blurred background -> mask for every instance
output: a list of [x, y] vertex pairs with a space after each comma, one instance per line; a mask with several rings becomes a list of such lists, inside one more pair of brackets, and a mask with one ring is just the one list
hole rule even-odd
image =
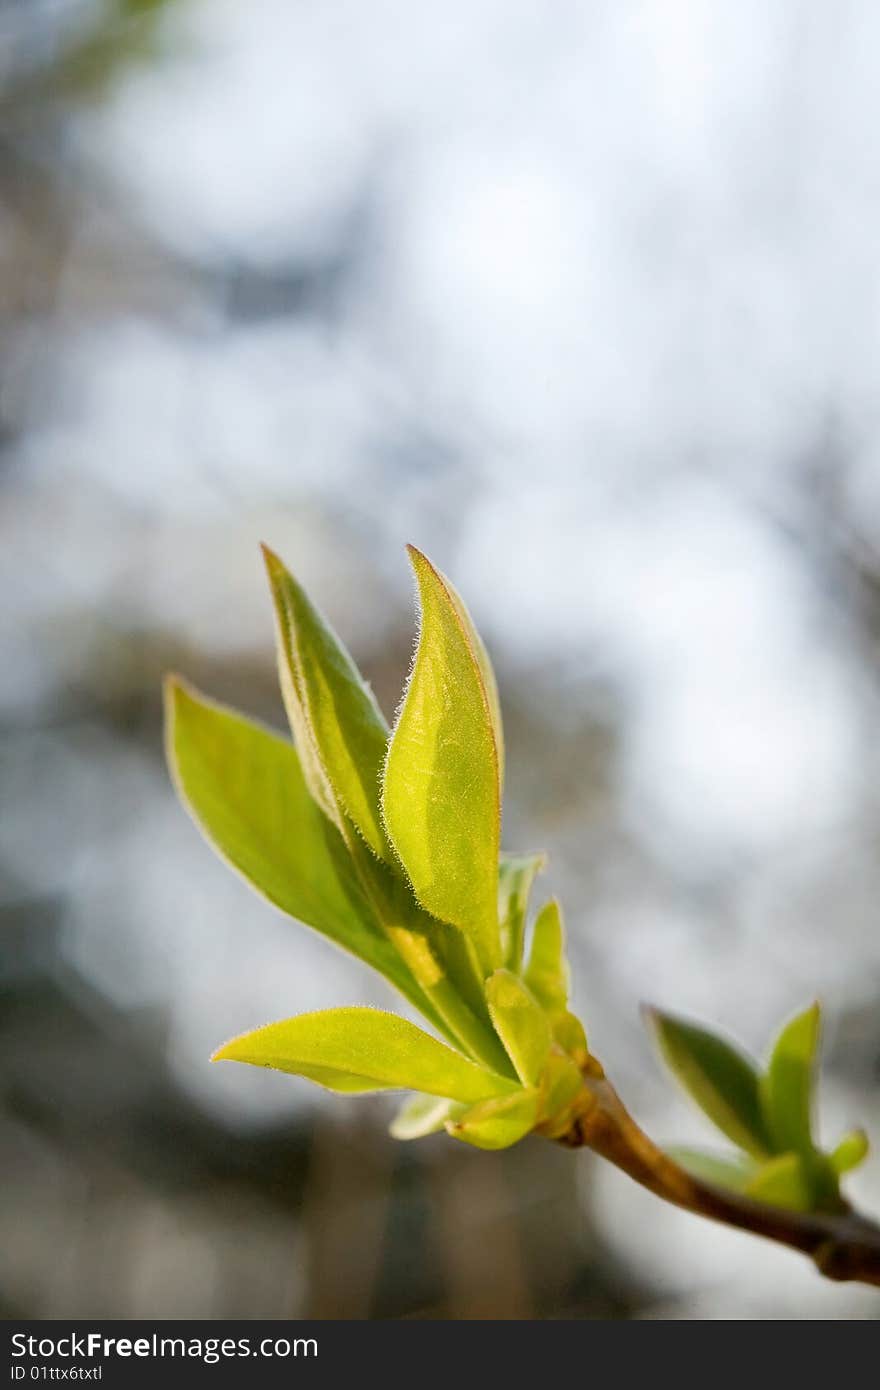
[[[671, 0], [444, 0], [0, 0], [0, 558], [3, 646], [0, 668], [0, 1309], [7, 1318], [314, 1317], [852, 1318], [876, 1315], [876, 1292], [823, 1283], [799, 1257], [665, 1208], [601, 1163], [533, 1139], [498, 1158], [435, 1138], [407, 1147], [387, 1139], [384, 1102], [333, 1099], [295, 1079], [206, 1062], [221, 1039], [270, 1019], [336, 1003], [390, 1003], [382, 982], [264, 904], [213, 857], [173, 798], [162, 758], [159, 680], [168, 668], [281, 728], [259, 539], [278, 549], [339, 628], [392, 715], [411, 655], [414, 602], [403, 542], [423, 546], [464, 592], [497, 665], [510, 752], [504, 846], [551, 852], [541, 894], [561, 893], [570, 924], [578, 1009], [636, 1115], [661, 1142], [710, 1138], [661, 1074], [638, 1018], [641, 999], [720, 1024], [757, 1052], [784, 1015], [820, 994], [826, 1008], [823, 1138], [859, 1121], [880, 1141], [880, 266], [878, 6]], [[851, 1182], [855, 1197], [880, 1210], [880, 1157]]]

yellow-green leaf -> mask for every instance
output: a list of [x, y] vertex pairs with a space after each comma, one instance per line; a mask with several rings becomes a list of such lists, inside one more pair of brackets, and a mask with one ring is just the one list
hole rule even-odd
[[783, 1026], [772, 1048], [767, 1070], [761, 1082], [761, 1095], [766, 1123], [778, 1152], [794, 1151], [808, 1157], [814, 1153], [812, 1134], [812, 1100], [820, 1032], [820, 1005], [814, 1003]]
[[760, 1166], [757, 1172], [743, 1188], [744, 1194], [765, 1203], [797, 1211], [809, 1211], [813, 1204], [813, 1194], [810, 1182], [800, 1155], [792, 1152], [776, 1156]]
[[555, 1042], [581, 1067], [585, 1064], [588, 1054], [588, 1044], [583, 1024], [574, 1014], [566, 1010], [564, 1013], [553, 1015], [551, 1020]]
[[491, 702], [471, 633], [462, 617], [460, 603], [446, 580], [418, 550], [408, 548], [418, 584], [421, 606], [421, 628], [413, 668], [387, 753], [382, 799], [386, 830], [420, 902], [430, 913], [462, 929], [472, 938], [484, 975], [500, 965], [497, 885], [500, 829], [500, 760]]
[[241, 715], [207, 699], [178, 678], [169, 678], [165, 686], [166, 738], [169, 767], [181, 799], [210, 843], [252, 886], [277, 907], [331, 939], [381, 973], [433, 1021], [436, 1016], [403, 960], [372, 918], [337, 831], [320, 812], [308, 792], [293, 744]]
[[761, 1108], [758, 1071], [750, 1060], [731, 1044], [699, 1026], [663, 1013], [656, 1009], [645, 1009], [645, 1015], [655, 1032], [662, 1055], [673, 1073], [702, 1110], [724, 1134], [740, 1147], [761, 1159], [773, 1151]]
[[552, 1014], [560, 1014], [566, 1011], [569, 991], [569, 969], [566, 957], [563, 919], [559, 903], [554, 899], [544, 905], [536, 918], [532, 933], [532, 939], [528, 962], [524, 975], [525, 982], [540, 1004]]
[[587, 1040], [582, 1023], [567, 1007], [570, 985], [570, 971], [566, 955], [564, 924], [560, 904], [554, 899], [543, 906], [535, 921], [528, 961], [523, 977], [528, 988], [550, 1017], [555, 1041], [582, 1066], [588, 1054]]
[[481, 973], [472, 958], [472, 944], [459, 930], [431, 916], [416, 902], [410, 885], [384, 861], [378, 860], [357, 837], [348, 843], [351, 864], [378, 923], [429, 1001], [434, 1013], [423, 1011], [440, 1029], [454, 1046], [459, 1046], [482, 1064], [506, 1074], [510, 1065], [490, 1022]]
[[719, 1155], [714, 1153], [688, 1147], [676, 1146], [667, 1149], [668, 1156], [695, 1178], [722, 1188], [743, 1192], [758, 1170], [756, 1162], [744, 1154]]
[[396, 1139], [405, 1141], [414, 1140], [443, 1130], [447, 1121], [456, 1117], [464, 1109], [460, 1103], [436, 1096], [416, 1094], [404, 1101], [389, 1127], [390, 1134]]
[[388, 739], [387, 725], [372, 694], [344, 645], [275, 553], [263, 547], [275, 607], [282, 692], [310, 791], [327, 815], [338, 825], [344, 816], [353, 824], [376, 855], [384, 858], [388, 852], [379, 810], [380, 780]]
[[499, 794], [503, 793], [505, 757], [501, 707], [495, 674], [487, 650], [466, 606], [458, 591], [446, 576], [440, 576], [454, 604], [477, 661], [487, 698], [498, 762]]
[[552, 1119], [556, 1114], [568, 1106], [581, 1089], [583, 1082], [582, 1073], [571, 1057], [554, 1052], [548, 1059], [543, 1069], [540, 1080], [541, 1099], [540, 1112], [542, 1120]]
[[445, 1127], [450, 1135], [475, 1147], [487, 1150], [497, 1150], [509, 1147], [518, 1142], [534, 1128], [538, 1117], [539, 1094], [531, 1090], [519, 1090], [515, 1094], [485, 1101], [468, 1110], [457, 1118], [447, 1120]]
[[503, 962], [512, 970], [519, 971], [521, 965], [527, 913], [530, 894], [535, 877], [545, 866], [547, 856], [543, 853], [523, 855], [502, 854], [499, 865], [499, 917]]
[[442, 949], [447, 928], [431, 919], [416, 903], [385, 838], [379, 811], [380, 775], [387, 744], [387, 728], [371, 693], [340, 641], [277, 556], [263, 547], [277, 619], [279, 673], [286, 706], [309, 790], [319, 807], [338, 830], [350, 855], [350, 869], [378, 926], [403, 961], [405, 972], [416, 980], [427, 1007], [417, 998], [418, 1007], [448, 1036], [489, 1060], [493, 1050], [491, 1029], [478, 1017], [482, 1001], [478, 997], [476, 1021], [470, 1016], [481, 979], [455, 949]]
[[500, 969], [493, 974], [485, 984], [491, 1018], [521, 1081], [526, 1086], [536, 1086], [550, 1053], [552, 1042], [550, 1023], [546, 1015], [522, 981], [507, 969]]
[[862, 1163], [869, 1153], [869, 1142], [864, 1130], [858, 1129], [844, 1135], [830, 1154], [828, 1160], [834, 1173], [839, 1177], [855, 1169]]
[[516, 1084], [479, 1066], [397, 1015], [366, 1007], [347, 1007], [309, 1013], [268, 1025], [231, 1040], [214, 1054], [213, 1060], [234, 1060], [303, 1076], [336, 1091], [377, 1090], [405, 1088], [469, 1103], [515, 1092]]

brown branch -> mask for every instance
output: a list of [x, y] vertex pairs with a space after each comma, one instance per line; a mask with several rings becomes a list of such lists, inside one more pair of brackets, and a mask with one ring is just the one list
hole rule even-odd
[[658, 1148], [637, 1125], [600, 1069], [590, 1058], [583, 1091], [569, 1111], [566, 1125], [547, 1134], [568, 1147], [587, 1147], [602, 1156], [659, 1197], [693, 1213], [738, 1228], [791, 1247], [809, 1256], [823, 1275], [834, 1280], [853, 1280], [880, 1286], [880, 1226], [843, 1203], [838, 1210], [801, 1213], [765, 1204], [694, 1178]]

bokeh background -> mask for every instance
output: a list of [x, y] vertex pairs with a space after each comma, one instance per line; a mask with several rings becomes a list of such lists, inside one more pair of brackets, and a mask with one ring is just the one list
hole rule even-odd
[[[867, 0], [820, 6], [757, 0], [443, 0], [3, 0], [0, 4], [0, 538], [2, 585], [0, 898], [0, 1307], [6, 1317], [205, 1317], [850, 1318], [876, 1315], [877, 1293], [825, 1284], [796, 1256], [665, 1208], [602, 1164], [533, 1139], [497, 1158], [439, 1139], [394, 1146], [383, 1102], [332, 1099], [294, 1079], [206, 1062], [222, 1038], [269, 1019], [338, 1002], [390, 1002], [380, 981], [264, 904], [213, 858], [174, 800], [162, 759], [159, 680], [168, 667], [280, 728], [269, 610], [256, 541], [277, 547], [333, 619], [392, 714], [411, 654], [414, 606], [403, 542], [423, 546], [465, 593], [498, 668], [510, 752], [504, 844], [552, 854], [541, 892], [562, 894], [571, 931], [578, 1008], [636, 1114], [661, 1141], [710, 1137], [661, 1074], [637, 1015], [643, 998], [720, 1024], [758, 1051], [784, 1015], [819, 994], [827, 1008], [822, 1135], [861, 1121], [880, 1139], [880, 394], [879, 7]], [[880, 1159], [851, 1182], [859, 1199], [880, 1209]]]

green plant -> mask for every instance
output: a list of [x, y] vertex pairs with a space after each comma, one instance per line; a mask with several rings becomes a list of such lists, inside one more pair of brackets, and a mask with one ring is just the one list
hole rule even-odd
[[180, 795], [215, 849], [275, 906], [322, 933], [379, 972], [422, 1014], [439, 1038], [390, 1013], [365, 1007], [330, 1009], [270, 1024], [225, 1043], [214, 1056], [293, 1073], [337, 1092], [412, 1091], [390, 1126], [397, 1139], [413, 1139], [444, 1129], [454, 1138], [487, 1150], [508, 1147], [533, 1132], [572, 1147], [591, 1147], [658, 1195], [697, 1213], [776, 1239], [808, 1253], [828, 1277], [880, 1283], [880, 1228], [853, 1211], [840, 1192], [840, 1177], [864, 1158], [868, 1141], [855, 1131], [827, 1155], [815, 1145], [812, 1118], [819, 1026], [816, 1004], [784, 1026], [763, 1072], [736, 1048], [706, 1030], [653, 1010], [647, 1011], [665, 1059], [703, 1111], [737, 1148], [730, 1156], [659, 1149], [637, 1126], [608, 1080], [569, 1004], [569, 973], [560, 904], [546, 902], [529, 928], [529, 896], [545, 855], [500, 852], [504, 751], [498, 694], [489, 659], [459, 594], [419, 551], [409, 547], [422, 611], [416, 656], [393, 732], [342, 644], [276, 555], [264, 551], [276, 616], [280, 682], [294, 743], [207, 699], [174, 676], [166, 684], [168, 760]]

